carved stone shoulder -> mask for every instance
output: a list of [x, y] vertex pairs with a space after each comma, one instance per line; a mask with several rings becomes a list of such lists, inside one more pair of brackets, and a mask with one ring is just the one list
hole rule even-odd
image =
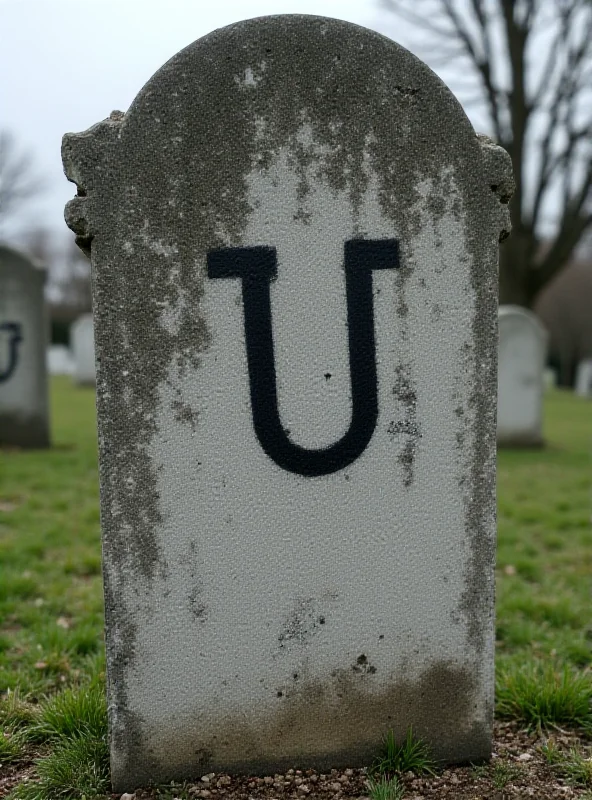
[[86, 255], [90, 258], [90, 246], [93, 236], [92, 228], [89, 217], [89, 201], [94, 190], [105, 173], [111, 151], [119, 138], [121, 125], [125, 117], [122, 111], [113, 111], [108, 118], [94, 125], [83, 133], [67, 133], [62, 138], [62, 160], [65, 174], [68, 180], [76, 184], [78, 192], [77, 196], [65, 205], [65, 222], [76, 235], [76, 243]]
[[510, 235], [511, 229], [510, 213], [508, 205], [515, 190], [515, 184], [511, 159], [507, 151], [485, 134], [477, 134], [483, 158], [486, 178], [492, 191], [498, 198], [502, 208], [499, 242], [503, 241]]

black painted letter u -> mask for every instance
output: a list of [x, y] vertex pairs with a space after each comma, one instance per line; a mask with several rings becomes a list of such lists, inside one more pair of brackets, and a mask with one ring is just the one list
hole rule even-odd
[[242, 282], [246, 347], [254, 428], [259, 441], [266, 454], [285, 470], [308, 476], [317, 476], [335, 472], [351, 464], [366, 448], [374, 432], [378, 416], [377, 377], [373, 311], [372, 270], [398, 268], [398, 241], [393, 239], [377, 240], [353, 239], [345, 242], [345, 270], [352, 409], [351, 424], [343, 437], [328, 447], [317, 449], [306, 449], [290, 441], [282, 426], [279, 415], [272, 329], [270, 282], [277, 277], [276, 248], [263, 246], [219, 249], [210, 252], [207, 257], [208, 277], [213, 278], [240, 278]]

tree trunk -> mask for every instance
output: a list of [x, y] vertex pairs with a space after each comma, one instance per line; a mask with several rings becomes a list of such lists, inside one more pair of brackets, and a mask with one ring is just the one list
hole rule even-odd
[[529, 261], [530, 237], [517, 231], [515, 227], [510, 236], [500, 247], [499, 272], [499, 305], [513, 304], [528, 308], [532, 306], [536, 295], [531, 266]]

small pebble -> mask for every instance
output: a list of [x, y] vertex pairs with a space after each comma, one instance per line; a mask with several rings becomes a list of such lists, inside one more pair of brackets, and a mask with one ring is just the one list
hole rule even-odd
[[267, 776], [263, 778], [263, 780], [265, 784], [270, 785], [274, 783], [274, 778], [270, 776]]
[[121, 796], [120, 800], [135, 800], [136, 796], [135, 794], [125, 793]]
[[519, 755], [517, 760], [523, 762], [529, 761], [533, 759], [533, 757], [530, 753], [526, 752]]
[[331, 783], [329, 788], [333, 791], [336, 792], [341, 792], [342, 790], [342, 784], [336, 781]]

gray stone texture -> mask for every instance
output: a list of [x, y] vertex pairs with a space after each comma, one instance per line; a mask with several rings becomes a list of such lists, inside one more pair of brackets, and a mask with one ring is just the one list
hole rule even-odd
[[26, 256], [6, 246], [0, 246], [0, 446], [11, 446], [27, 448], [44, 448], [50, 445], [48, 389], [46, 355], [48, 325], [44, 300], [45, 271], [32, 263]]
[[76, 384], [94, 386], [96, 381], [95, 368], [94, 331], [92, 313], [81, 315], [70, 327], [70, 343], [74, 365], [73, 376]]
[[499, 308], [499, 348], [497, 437], [499, 446], [516, 447], [538, 447], [543, 445], [543, 407], [544, 379], [548, 335], [536, 315], [520, 306], [506, 305]]
[[[291, 766], [323, 768], [369, 764], [389, 727], [400, 737], [410, 724], [447, 761], [477, 761], [490, 755], [493, 709], [497, 294], [498, 241], [509, 233], [508, 201], [513, 187], [508, 155], [484, 137], [477, 137], [460, 105], [434, 73], [401, 46], [371, 31], [336, 20], [296, 15], [253, 19], [214, 32], [179, 52], [145, 85], [126, 114], [117, 113], [83, 133], [63, 137], [65, 173], [80, 189], [65, 211], [67, 222], [92, 258], [112, 773], [115, 790], [218, 770], [272, 772]], [[398, 239], [400, 264], [372, 276], [379, 413], [374, 435], [359, 459], [330, 475], [306, 476], [282, 468], [265, 453], [253, 430], [240, 281], [207, 278], [207, 254], [219, 248], [274, 246], [279, 273], [270, 290], [280, 414], [285, 436], [309, 450], [326, 448], [346, 430], [351, 411], [343, 262], [344, 243], [352, 239]]]

